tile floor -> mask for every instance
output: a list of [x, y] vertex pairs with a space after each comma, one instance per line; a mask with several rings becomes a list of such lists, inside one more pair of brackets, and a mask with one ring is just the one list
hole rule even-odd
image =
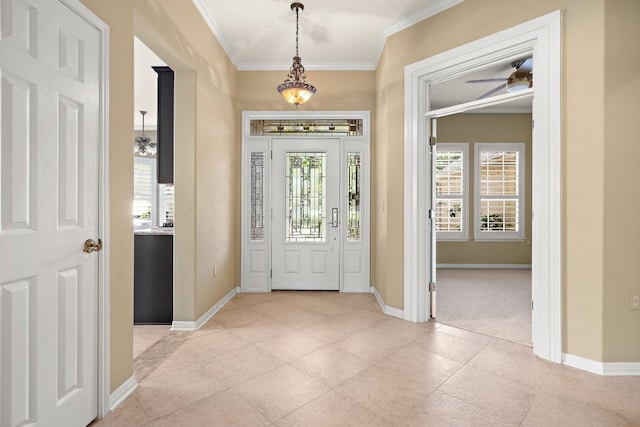
[[93, 423], [92, 427], [123, 426], [423, 426], [427, 425], [494, 426], [640, 426], [640, 377], [602, 377], [540, 360], [525, 346], [435, 323], [416, 324], [383, 315], [373, 295], [312, 292], [274, 292], [270, 294], [239, 294], [197, 332], [169, 332], [167, 327], [136, 327], [134, 371], [140, 386], [129, 398], [105, 419]]

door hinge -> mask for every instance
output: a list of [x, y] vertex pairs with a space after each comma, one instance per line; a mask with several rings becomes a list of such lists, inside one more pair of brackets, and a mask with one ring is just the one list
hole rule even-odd
[[535, 127], [535, 122], [536, 121], [532, 120], [532, 129], [536, 128]]
[[432, 146], [436, 146], [437, 140], [435, 136], [431, 136], [429, 140], [430, 145]]
[[532, 299], [531, 304], [531, 311], [535, 310], [534, 309], [534, 302]]
[[272, 269], [270, 269], [270, 278], [272, 278]]
[[270, 158], [273, 159], [273, 152], [271, 149], [270, 154]]
[[428, 219], [432, 219], [433, 217], [433, 211], [434, 210], [430, 209], [428, 211]]
[[436, 290], [436, 282], [429, 282], [429, 292], [435, 292]]

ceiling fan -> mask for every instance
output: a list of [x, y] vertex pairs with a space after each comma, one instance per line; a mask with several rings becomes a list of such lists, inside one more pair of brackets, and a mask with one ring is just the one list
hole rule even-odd
[[507, 92], [512, 92], [529, 88], [533, 86], [533, 58], [529, 57], [513, 61], [510, 66], [515, 70], [507, 78], [495, 78], [472, 80], [466, 81], [466, 83], [477, 83], [500, 82], [504, 82], [504, 83], [485, 93], [476, 99], [484, 99], [505, 88]]

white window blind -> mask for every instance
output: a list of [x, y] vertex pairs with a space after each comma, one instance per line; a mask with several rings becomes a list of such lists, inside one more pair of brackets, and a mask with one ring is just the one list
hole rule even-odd
[[435, 185], [436, 199], [434, 209], [434, 214], [436, 222], [436, 230], [437, 240], [468, 240], [468, 143], [438, 143], [436, 147]]
[[156, 200], [156, 162], [154, 158], [136, 157], [134, 159], [134, 189], [133, 212], [133, 219], [134, 229], [148, 228], [155, 225]]
[[160, 208], [158, 213], [159, 221], [159, 225], [161, 226], [168, 223], [174, 223], [174, 184], [161, 184], [159, 194], [159, 206]]
[[524, 183], [525, 179], [524, 160], [524, 144], [520, 143], [477, 143], [475, 149], [475, 211], [474, 236], [476, 240], [519, 240], [524, 238]]

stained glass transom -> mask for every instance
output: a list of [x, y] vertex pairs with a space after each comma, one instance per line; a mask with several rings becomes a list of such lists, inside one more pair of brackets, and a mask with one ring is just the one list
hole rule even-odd
[[363, 119], [334, 119], [330, 120], [320, 119], [316, 120], [250, 120], [250, 136], [269, 136], [273, 135], [284, 136], [316, 136], [320, 135], [343, 136], [363, 136]]
[[285, 242], [326, 242], [326, 220], [325, 216], [326, 194], [326, 153], [296, 152], [286, 152], [285, 157], [286, 173], [285, 180], [286, 191], [285, 204], [286, 211]]
[[347, 240], [352, 241], [359, 241], [361, 238], [361, 153], [357, 152], [347, 152], [347, 159], [348, 185], [348, 191]]
[[251, 204], [250, 239], [253, 241], [260, 241], [264, 240], [265, 225], [264, 208], [264, 186], [265, 164], [265, 152], [251, 152]]

